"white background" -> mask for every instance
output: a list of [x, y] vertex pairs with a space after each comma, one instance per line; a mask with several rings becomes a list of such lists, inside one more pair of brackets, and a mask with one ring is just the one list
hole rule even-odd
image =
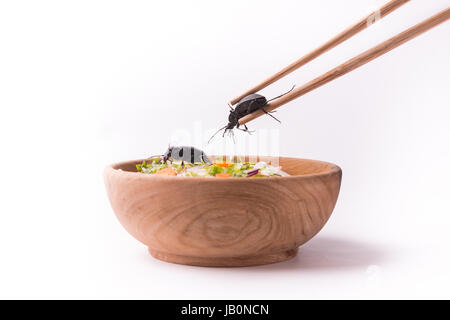
[[[327, 40], [369, 12], [384, 4], [384, 0], [258, 1], [2, 1], [0, 5], [0, 104], [1, 162], [0, 191], [0, 298], [233, 298], [237, 299], [346, 298], [449, 298], [450, 240], [450, 164], [449, 22], [439, 26], [365, 66], [281, 108], [276, 115], [282, 120], [281, 126], [267, 116], [249, 124], [255, 130], [279, 129], [280, 154], [335, 162], [343, 168], [343, 182], [337, 206], [329, 222], [315, 238], [300, 248], [298, 257], [287, 262], [265, 266], [233, 269], [189, 267], [164, 263], [150, 257], [145, 247], [126, 233], [113, 215], [103, 187], [102, 170], [109, 162], [140, 158], [164, 151], [177, 128], [189, 132], [199, 123], [206, 132], [224, 125], [227, 117], [227, 101]], [[448, 0], [412, 1], [363, 32], [262, 92], [270, 98], [296, 84], [300, 85], [378, 43], [449, 6]]]

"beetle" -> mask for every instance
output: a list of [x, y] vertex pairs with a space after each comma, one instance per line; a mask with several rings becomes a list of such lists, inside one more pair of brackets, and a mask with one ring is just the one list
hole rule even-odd
[[212, 163], [205, 153], [201, 150], [191, 146], [169, 146], [162, 158], [163, 162], [167, 162], [170, 157], [172, 160], [181, 160], [183, 165], [185, 161], [186, 162], [194, 163], [197, 162], [203, 162], [208, 164], [212, 164]]
[[243, 97], [240, 101], [236, 103], [234, 109], [229, 103], [228, 105], [230, 109], [230, 113], [228, 117], [228, 124], [217, 131], [210, 139], [208, 143], [214, 138], [214, 136], [222, 130], [224, 130], [222, 137], [224, 137], [228, 130], [232, 135], [234, 127], [245, 132], [251, 133], [252, 131], [249, 130], [245, 124], [243, 125], [245, 129], [240, 129], [239, 119], [258, 110], [261, 110], [265, 113], [270, 116], [277, 121], [281, 123], [278, 119], [271, 114], [276, 111], [269, 112], [265, 110], [265, 106], [271, 101], [281, 97], [287, 94], [293, 90], [295, 85], [288, 91], [278, 96], [268, 100], [263, 96], [259, 94], [254, 93]]

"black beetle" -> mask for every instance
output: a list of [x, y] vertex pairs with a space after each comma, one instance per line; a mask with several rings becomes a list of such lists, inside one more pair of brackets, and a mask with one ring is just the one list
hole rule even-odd
[[215, 135], [222, 130], [224, 129], [223, 138], [228, 130], [232, 134], [235, 127], [240, 130], [251, 133], [245, 124], [243, 125], [245, 129], [241, 129], [239, 123], [239, 119], [259, 109], [276, 120], [281, 123], [278, 119], [274, 117], [271, 113], [276, 111], [267, 112], [264, 107], [271, 101], [281, 97], [285, 95], [293, 90], [295, 86], [293, 86], [290, 90], [283, 94], [268, 100], [263, 96], [259, 94], [254, 93], [246, 96], [236, 103], [234, 108], [229, 104], [228, 104], [231, 110], [228, 119], [228, 124], [217, 131], [210, 139], [208, 143], [212, 140]]
[[169, 146], [167, 150], [164, 154], [162, 159], [165, 163], [170, 158], [174, 160], [180, 160], [184, 163], [185, 162], [195, 163], [196, 162], [204, 162], [208, 164], [212, 163], [205, 153], [201, 150], [191, 146]]

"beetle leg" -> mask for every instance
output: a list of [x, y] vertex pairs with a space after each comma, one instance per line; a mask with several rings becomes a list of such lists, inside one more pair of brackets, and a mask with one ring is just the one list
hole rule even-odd
[[239, 123], [236, 128], [242, 131], [249, 133], [251, 135], [252, 132], [255, 132], [253, 131], [250, 131], [246, 125], [245, 124], [243, 125], [245, 129], [241, 129], [239, 126]]
[[248, 132], [250, 134], [255, 131], [250, 131], [246, 125], [244, 123], [245, 131]]
[[274, 119], [280, 123], [281, 123], [281, 121], [277, 119], [277, 118], [270, 114], [270, 112], [268, 112], [263, 108], [265, 107], [261, 107], [261, 110], [266, 114], [270, 116]]
[[205, 162], [207, 164], [212, 164], [211, 160], [205, 155], [207, 154], [202, 153], [201, 157], [204, 163]]

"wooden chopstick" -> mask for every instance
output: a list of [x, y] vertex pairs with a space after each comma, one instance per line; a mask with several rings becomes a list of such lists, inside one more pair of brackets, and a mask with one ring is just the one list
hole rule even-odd
[[410, 0], [392, 0], [377, 10], [365, 17], [330, 40], [314, 50], [281, 70], [254, 87], [248, 90], [230, 101], [230, 104], [233, 105], [238, 102], [244, 97], [248, 95], [259, 91], [269, 85], [277, 81], [283, 77], [316, 58], [322, 54], [340, 44], [366, 28], [378, 20], [382, 18]]
[[[444, 22], [450, 18], [450, 7], [418, 24], [389, 39], [351, 59], [300, 87], [295, 89], [289, 93], [267, 104], [264, 108], [267, 112], [271, 111], [319, 87], [357, 68], [369, 62], [408, 41], [438, 25]], [[239, 124], [242, 125], [260, 116], [266, 114], [262, 111], [258, 110], [239, 119]]]

